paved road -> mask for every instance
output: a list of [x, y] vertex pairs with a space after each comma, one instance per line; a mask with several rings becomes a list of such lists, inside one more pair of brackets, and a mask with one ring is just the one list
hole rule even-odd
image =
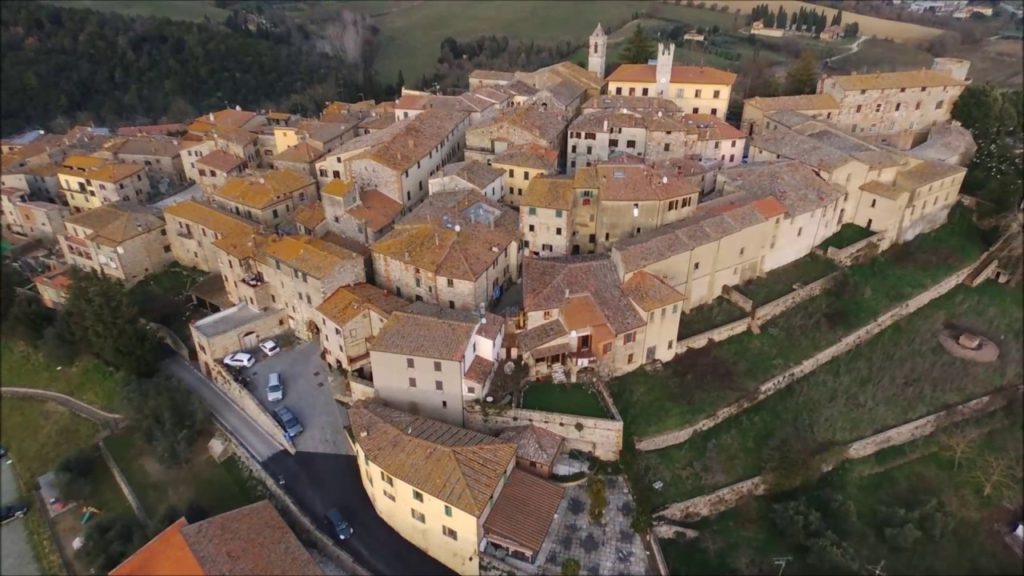
[[[3, 524], [0, 528], [0, 574], [37, 575], [42, 572], [33, 552], [28, 535], [26, 524], [26, 519], [22, 517]], [[0, 465], [0, 500], [4, 505], [27, 500], [19, 497], [17, 482], [13, 472], [13, 464], [8, 464], [5, 459]]]
[[[211, 382], [179, 356], [163, 362], [162, 369], [185, 383], [203, 399], [220, 422], [234, 433], [273, 477], [282, 479], [286, 490], [311, 519], [321, 523], [328, 508], [337, 507], [355, 528], [355, 537], [342, 545], [360, 565], [375, 574], [451, 574], [449, 570], [401, 537], [377, 515], [364, 491], [359, 477], [358, 466], [353, 456], [334, 453], [298, 451], [294, 456], [283, 450]], [[256, 390], [265, 390], [265, 379], [255, 383]]]
[[[284, 350], [269, 358], [263, 357], [251, 368], [242, 371], [253, 382], [249, 389], [264, 407], [271, 411], [282, 405], [286, 406], [297, 416], [305, 431], [294, 440], [297, 451], [351, 455], [351, 449], [344, 437], [344, 427], [347, 423], [347, 414], [341, 405], [334, 400], [329, 382], [329, 370], [327, 365], [319, 356], [320, 349], [318, 343], [311, 341]], [[284, 401], [269, 402], [266, 395], [269, 373], [278, 373], [284, 386]]]

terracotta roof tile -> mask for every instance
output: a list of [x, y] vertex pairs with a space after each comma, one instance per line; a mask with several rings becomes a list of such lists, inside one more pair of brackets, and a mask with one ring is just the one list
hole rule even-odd
[[191, 200], [187, 200], [167, 207], [163, 211], [165, 215], [170, 215], [183, 220], [197, 224], [224, 236], [251, 233], [258, 227], [252, 223], [202, 203]]
[[520, 201], [521, 206], [568, 210], [572, 209], [575, 197], [574, 183], [572, 177], [536, 177], [531, 180], [524, 195]]
[[839, 76], [830, 76], [825, 80], [832, 79], [844, 90], [869, 90], [953, 86], [966, 86], [966, 82], [954, 78], [948, 74], [930, 70], [919, 70], [915, 71], [906, 71], [869, 74], [858, 74]]
[[560, 320], [555, 319], [520, 332], [516, 336], [518, 345], [525, 351], [531, 351], [552, 341], [567, 335], [568, 333]]
[[181, 532], [187, 524], [186, 518], [181, 518], [166, 528], [146, 544], [110, 571], [110, 576], [189, 576], [206, 574], [193, 554]]
[[218, 170], [227, 173], [231, 172], [243, 165], [245, 160], [229, 152], [217, 149], [210, 152], [197, 161], [198, 164]]
[[765, 112], [770, 112], [787, 110], [800, 111], [838, 110], [838, 103], [833, 96], [826, 94], [809, 94], [805, 95], [771, 97], [760, 97], [748, 98], [744, 102], [756, 107]]
[[346, 143], [337, 152], [351, 151], [355, 149], [366, 148], [359, 157], [371, 159], [398, 171], [407, 170], [425, 157], [445, 139], [462, 122], [469, 118], [466, 112], [450, 110], [429, 109], [408, 120], [396, 123], [378, 132], [358, 137]]
[[699, 189], [683, 176], [671, 170], [661, 170], [645, 165], [620, 165], [600, 164], [595, 167], [577, 171], [578, 188], [589, 187], [584, 183], [596, 176], [597, 186], [600, 190], [599, 194], [602, 201], [620, 201], [625, 202], [648, 201], [659, 201], [699, 194]]
[[492, 159], [492, 165], [500, 165], [541, 170], [549, 174], [557, 172], [559, 151], [555, 149], [535, 144], [511, 146]]
[[559, 454], [565, 439], [561, 436], [549, 430], [530, 424], [530, 425], [507, 428], [498, 435], [499, 439], [517, 444], [517, 457], [532, 462], [543, 463], [551, 467]]
[[685, 297], [658, 277], [645, 271], [641, 270], [631, 276], [623, 285], [623, 289], [626, 294], [638, 307], [647, 312], [683, 301]]
[[371, 347], [372, 351], [457, 361], [463, 359], [467, 348], [475, 332], [479, 320], [473, 312], [462, 310], [453, 310], [422, 302], [417, 302], [402, 310], [393, 312]]
[[214, 195], [225, 200], [257, 209], [262, 209], [281, 201], [307, 187], [315, 183], [309, 175], [287, 170], [269, 170], [241, 176], [229, 177], [225, 183]]
[[339, 288], [320, 304], [316, 309], [329, 320], [339, 326], [344, 326], [364, 311], [371, 310], [386, 319], [394, 312], [404, 309], [409, 306], [409, 302], [371, 284], [362, 283]]
[[370, 189], [359, 192], [360, 203], [348, 209], [346, 214], [363, 222], [369, 230], [376, 232], [382, 230], [396, 221], [401, 213], [402, 204], [378, 190]]
[[[698, 84], [730, 86], [735, 82], [737, 75], [731, 72], [709, 67], [697, 66], [681, 66], [677, 65], [672, 67], [670, 82], [675, 83]], [[643, 82], [656, 83], [656, 66], [651, 64], [622, 64], [607, 78], [607, 82]]]
[[306, 142], [301, 142], [289, 148], [274, 156], [272, 160], [276, 162], [305, 163], [313, 163], [320, 159], [324, 154], [324, 152], [312, 145]]
[[452, 175], [459, 177], [478, 189], [482, 189], [499, 179], [503, 177], [504, 171], [501, 169], [495, 168], [482, 162], [471, 160], [446, 165], [442, 173], [446, 176]]
[[310, 230], [314, 229], [325, 221], [325, 214], [323, 206], [321, 202], [317, 202], [310, 204], [302, 204], [298, 206], [294, 212], [293, 217], [296, 223]]
[[90, 239], [104, 244], [117, 245], [135, 237], [164, 227], [164, 222], [142, 207], [120, 204], [115, 205], [111, 204], [101, 206], [70, 217], [66, 220], [67, 224], [79, 226], [91, 231]]
[[514, 469], [484, 523], [484, 534], [499, 541], [511, 541], [536, 553], [540, 551], [554, 522], [556, 513], [564, 495], [564, 488], [520, 470]]
[[322, 279], [340, 267], [356, 262], [361, 265], [362, 257], [344, 248], [317, 238], [306, 236], [285, 236], [280, 238], [270, 237], [259, 253], [260, 260], [268, 264], [276, 260], [318, 279]]
[[496, 438], [429, 419], [412, 415], [392, 409], [375, 402], [359, 402], [349, 410], [352, 431], [356, 442], [371, 461], [389, 474], [446, 503], [479, 518], [485, 510], [507, 471], [514, 461], [516, 448], [514, 444], [503, 442]]

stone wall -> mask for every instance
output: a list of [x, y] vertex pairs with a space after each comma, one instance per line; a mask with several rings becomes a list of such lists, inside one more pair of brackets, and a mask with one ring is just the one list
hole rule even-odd
[[376, 396], [376, 392], [372, 382], [355, 376], [350, 375], [348, 379], [349, 381], [352, 402], [355, 402], [366, 399], [371, 399]]
[[622, 448], [623, 436], [623, 425], [622, 421], [606, 418], [596, 418], [533, 410], [510, 408], [488, 408], [486, 413], [476, 404], [466, 405], [464, 412], [464, 423], [465, 427], [485, 433], [496, 434], [505, 428], [532, 424], [565, 437], [565, 446], [570, 449], [576, 449], [590, 453], [603, 460], [617, 461]]
[[843, 248], [828, 247], [824, 255], [837, 264], [845, 267], [850, 265], [859, 257], [866, 252], [880, 249], [881, 242], [884, 242], [884, 236], [877, 233], [869, 237], [861, 240]]
[[[1019, 386], [1011, 389], [1005, 389], [884, 431], [848, 444], [838, 460], [825, 466], [824, 471], [829, 470], [843, 460], [864, 458], [884, 449], [904, 444], [925, 437], [946, 426], [994, 411], [1004, 406], [1015, 395], [1019, 395], [1024, 387]], [[692, 522], [730, 509], [746, 498], [766, 494], [770, 487], [765, 476], [757, 476], [685, 501], [671, 504], [655, 514], [656, 518], [688, 522]]]
[[[676, 347], [676, 355], [680, 354], [691, 348], [701, 348], [711, 342], [717, 342], [742, 333], [747, 331], [750, 327], [750, 318], [744, 318], [678, 341]], [[685, 316], [680, 320], [685, 322]]]
[[880, 316], [869, 324], [843, 338], [838, 342], [779, 375], [761, 384], [751, 395], [720, 409], [710, 416], [692, 425], [660, 434], [635, 440], [637, 449], [644, 451], [656, 450], [685, 442], [697, 433], [705, 431], [767, 398], [822, 365], [856, 347], [899, 320], [918, 310], [932, 301], [946, 293], [965, 279], [977, 264], [973, 264], [949, 276], [926, 291], [908, 300]]
[[295, 446], [290, 442], [284, 440], [284, 431], [269, 412], [261, 405], [245, 387], [236, 381], [221, 364], [215, 363], [210, 366], [210, 376], [212, 381], [261, 428], [271, 437], [286, 450], [293, 454], [295, 453]]
[[754, 306], [753, 301], [748, 297], [741, 293], [732, 286], [723, 286], [722, 292], [722, 296], [748, 313], [752, 313]]
[[753, 312], [753, 320], [759, 324], [767, 321], [787, 311], [795, 306], [820, 294], [835, 284], [840, 276], [840, 272], [835, 272], [810, 284], [802, 287], [766, 304], [756, 307]]

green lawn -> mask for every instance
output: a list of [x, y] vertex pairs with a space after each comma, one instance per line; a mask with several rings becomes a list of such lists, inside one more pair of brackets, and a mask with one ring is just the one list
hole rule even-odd
[[730, 323], [748, 316], [744, 310], [725, 298], [719, 297], [709, 303], [694, 308], [681, 316], [678, 334], [678, 339], [684, 339]]
[[[825, 365], [771, 397], [681, 445], [635, 455], [633, 474], [638, 491], [650, 491], [649, 485], [658, 479], [666, 483], [662, 492], [649, 494], [656, 506], [694, 496], [762, 473], [776, 450], [793, 450], [787, 442], [796, 437], [807, 454], [818, 453], [1022, 381], [1024, 374], [1024, 311], [1019, 292], [994, 283], [987, 283], [973, 289], [961, 286], [897, 323], [854, 350]], [[1001, 348], [999, 361], [991, 364], [973, 363], [952, 357], [940, 346], [936, 335], [948, 324], [964, 325], [995, 340]]]
[[830, 72], [834, 74], [867, 73], [884, 72], [930, 68], [933, 59], [931, 55], [923, 50], [905, 43], [897, 43], [882, 39], [872, 38], [864, 41], [857, 52], [835, 61], [830, 68]]
[[773, 301], [793, 291], [796, 284], [808, 285], [836, 271], [838, 267], [828, 259], [812, 253], [789, 264], [771, 271], [761, 278], [757, 278], [738, 287], [739, 291], [753, 301], [755, 305], [762, 305]]
[[260, 496], [235, 459], [231, 458], [219, 464], [209, 454], [206, 448], [209, 436], [205, 436], [195, 447], [191, 460], [182, 468], [169, 468], [162, 465], [151, 455], [148, 448], [134, 429], [129, 429], [107, 439], [105, 443], [142, 503], [144, 509], [151, 518], [157, 518], [170, 504], [182, 512], [191, 504], [196, 504], [209, 514], [213, 515], [235, 509], [258, 500]]
[[844, 224], [838, 231], [823, 242], [820, 246], [823, 250], [827, 250], [830, 246], [839, 249], [845, 248], [857, 242], [872, 236], [874, 232], [860, 226], [853, 224]]
[[[672, 573], [699, 574], [777, 573], [772, 559], [789, 555], [786, 574], [810, 574], [839, 571], [822, 565], [806, 548], [786, 537], [782, 526], [771, 518], [773, 506], [803, 500], [824, 511], [822, 524], [848, 545], [860, 569], [855, 573], [873, 573], [870, 567], [885, 559], [885, 573], [964, 574], [1020, 574], [1020, 560], [1001, 539], [999, 524], [1020, 519], [1002, 505], [1001, 494], [984, 495], [984, 486], [974, 472], [987, 460], [1005, 463], [1009, 477], [1020, 483], [1022, 428], [1019, 413], [1006, 424], [976, 439], [955, 470], [953, 457], [947, 452], [934, 450], [935, 439], [927, 439], [879, 453], [873, 457], [843, 465], [815, 485], [782, 495], [758, 498], [694, 525], [701, 535], [691, 541], [661, 540], [661, 545]], [[934, 498], [949, 522], [944, 534], [923, 534], [907, 547], [897, 546], [885, 538], [885, 529], [897, 526], [895, 511], [918, 511]], [[904, 457], [909, 450], [930, 450], [924, 456], [892, 467], [878, 466], [879, 461]], [[829, 508], [824, 502], [844, 501], [844, 506]], [[1009, 490], [1016, 493], [1015, 501], [1019, 504], [1019, 484]]]
[[521, 408], [600, 418], [608, 418], [609, 416], [597, 394], [584, 384], [573, 384], [563, 385], [550, 382], [529, 385], [524, 394]]
[[119, 13], [129, 16], [148, 16], [169, 18], [174, 20], [195, 21], [203, 21], [205, 16], [215, 23], [223, 22], [230, 11], [215, 7], [211, 0], [147, 0], [143, 2], [128, 0], [43, 0], [47, 3], [69, 8], [85, 8]]
[[46, 360], [41, 353], [25, 344], [9, 340], [0, 341], [0, 379], [4, 386], [34, 388], [63, 393], [84, 402], [108, 411], [117, 412], [122, 409], [121, 390], [124, 383], [124, 376], [109, 368], [99, 361], [87, 356], [81, 356], [73, 366], [57, 367]]
[[951, 216], [951, 222], [931, 233], [917, 237], [912, 242], [894, 247], [867, 264], [848, 268], [836, 287], [791, 309], [763, 325], [761, 335], [747, 332], [697, 350], [690, 350], [665, 365], [663, 372], [653, 377], [639, 370], [611, 381], [610, 388], [624, 421], [627, 436], [645, 436], [689, 424], [748, 394], [761, 383], [820, 351], [894, 306], [921, 292], [979, 257], [985, 248], [979, 234], [964, 211], [956, 210]]

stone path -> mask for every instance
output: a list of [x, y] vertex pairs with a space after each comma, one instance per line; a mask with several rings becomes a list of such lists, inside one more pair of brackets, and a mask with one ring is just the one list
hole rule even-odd
[[589, 501], [586, 482], [566, 488], [565, 507], [560, 513], [552, 529], [551, 544], [544, 566], [545, 573], [561, 573], [562, 562], [569, 557], [580, 561], [582, 575], [635, 574], [644, 574], [648, 572], [648, 563], [644, 546], [640, 537], [631, 527], [635, 505], [622, 477], [605, 476], [607, 504], [602, 524], [592, 524], [588, 513]]

